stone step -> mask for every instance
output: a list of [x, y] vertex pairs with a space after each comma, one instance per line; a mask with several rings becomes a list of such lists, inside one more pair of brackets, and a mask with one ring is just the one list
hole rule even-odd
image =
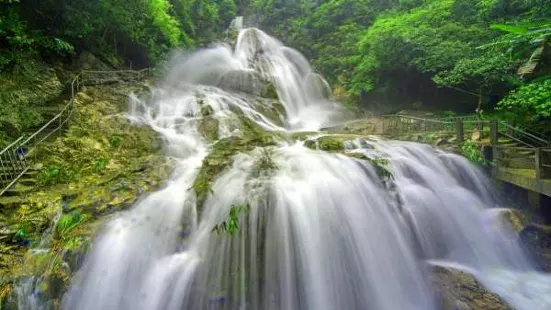
[[10, 197], [17, 196], [21, 196], [33, 190], [33, 186], [28, 186], [18, 183], [8, 189], [4, 194], [4, 196]]
[[18, 180], [18, 184], [21, 184], [25, 186], [34, 186], [38, 183], [37, 179], [30, 177], [29, 177], [26, 175], [25, 175], [20, 179]]
[[15, 196], [10, 196], [2, 195], [4, 196], [0, 196], [0, 208], [2, 208], [2, 210], [18, 208], [21, 204], [25, 202], [23, 197]]
[[512, 149], [502, 149], [502, 152], [504, 156], [512, 157], [516, 158], [523, 157], [528, 157], [533, 158], [536, 156], [535, 155], [534, 151], [528, 151], [530, 150], [525, 151], [521, 151]]
[[519, 144], [514, 142], [498, 142], [498, 145], [504, 147], [521, 147], [523, 146]]

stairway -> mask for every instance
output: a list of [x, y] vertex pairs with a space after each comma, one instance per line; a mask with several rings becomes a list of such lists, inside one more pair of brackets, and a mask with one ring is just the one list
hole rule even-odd
[[23, 175], [19, 178], [17, 182], [6, 190], [1, 196], [11, 197], [16, 196], [21, 196], [33, 190], [34, 186], [38, 183], [38, 175], [40, 171], [39, 167], [32, 167], [23, 168], [19, 166], [7, 165], [4, 162], [4, 166], [0, 168], [0, 180], [1, 188], [3, 188], [9, 184], [8, 180], [9, 181], [14, 174], [18, 174], [23, 172]]
[[535, 170], [535, 153], [533, 149], [532, 150], [527, 146], [519, 142], [513, 140], [509, 138], [501, 137], [498, 140], [498, 144], [501, 148], [500, 147], [501, 155], [500, 153], [501, 162], [505, 167], [516, 169], [531, 169]]

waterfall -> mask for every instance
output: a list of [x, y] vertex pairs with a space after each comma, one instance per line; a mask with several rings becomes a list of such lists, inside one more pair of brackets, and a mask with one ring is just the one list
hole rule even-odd
[[[372, 138], [349, 138], [342, 153], [330, 153], [306, 148], [304, 138], [287, 139], [298, 131], [315, 131], [338, 118], [338, 105], [331, 101], [326, 82], [314, 72], [304, 57], [258, 29], [241, 30], [234, 52], [228, 46], [218, 46], [175, 58], [166, 77], [147, 99], [133, 97], [129, 117], [135, 122], [144, 123], [161, 133], [166, 142], [167, 155], [177, 159], [177, 168], [164, 188], [142, 199], [131, 209], [110, 220], [96, 237], [83, 266], [74, 277], [61, 307], [67, 310], [297, 309], [437, 310], [428, 278], [430, 264], [449, 264], [470, 270], [487, 286], [519, 309], [548, 309], [551, 303], [539, 297], [511, 290], [530, 274], [538, 287], [551, 288], [547, 277], [536, 272], [509, 231], [494, 225], [491, 211], [497, 200], [485, 175], [460, 156], [444, 153], [425, 145]], [[258, 145], [232, 155], [230, 165], [217, 174], [204, 200], [199, 201], [194, 186], [200, 170], [220, 140], [244, 135], [243, 121], [251, 122], [274, 137], [275, 142], [264, 146]], [[274, 114], [274, 100], [258, 98], [267, 86], [274, 85], [283, 110]], [[372, 159], [385, 159], [390, 176], [382, 177], [374, 164], [357, 158], [353, 154]], [[206, 139], [202, 130], [206, 121], [215, 124], [211, 139]], [[217, 230], [229, 221], [228, 214], [234, 214], [233, 230]]]

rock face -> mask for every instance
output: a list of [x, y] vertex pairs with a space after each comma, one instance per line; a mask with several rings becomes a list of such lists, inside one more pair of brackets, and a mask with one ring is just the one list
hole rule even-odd
[[438, 266], [434, 266], [430, 278], [438, 299], [441, 310], [515, 310], [497, 295], [489, 291], [480, 284], [471, 274], [452, 268]]
[[500, 209], [496, 211], [499, 220], [498, 225], [504, 225], [502, 224], [508, 225], [508, 227], [512, 229], [517, 233], [519, 233], [525, 229], [529, 222], [529, 217], [520, 210], [512, 209]]
[[217, 86], [228, 91], [240, 92], [266, 98], [277, 99], [277, 91], [272, 82], [264, 80], [257, 72], [250, 70], [233, 70], [224, 74], [220, 79]]
[[243, 70], [232, 70], [223, 75], [219, 81], [218, 86], [229, 91], [235, 91], [242, 92], [250, 94], [257, 96], [261, 96], [263, 89], [263, 82], [261, 76], [257, 73], [253, 71]]
[[50, 101], [60, 96], [63, 90], [63, 86], [56, 75], [55, 70], [42, 64], [37, 64], [29, 59], [29, 68], [25, 73], [7, 72], [0, 73], [0, 140], [2, 140], [2, 133], [12, 139], [20, 135], [31, 127], [39, 125], [43, 121], [39, 107], [45, 105]]
[[[55, 309], [67, 287], [71, 276], [79, 267], [88, 248], [93, 234], [111, 214], [132, 206], [143, 194], [158, 189], [168, 177], [172, 169], [172, 163], [162, 153], [162, 140], [150, 127], [133, 125], [126, 118], [115, 116], [127, 107], [128, 93], [141, 90], [142, 85], [114, 84], [107, 86], [85, 87], [75, 100], [76, 107], [71, 124], [65, 133], [42, 144], [38, 154], [41, 165], [36, 171], [32, 191], [20, 196], [0, 197], [0, 228], [0, 309], [16, 309], [17, 299], [14, 288], [25, 280], [34, 282], [29, 293], [36, 294], [37, 298], [45, 303], [44, 308]], [[28, 251], [42, 240], [46, 242], [41, 245], [45, 249], [35, 252]]]

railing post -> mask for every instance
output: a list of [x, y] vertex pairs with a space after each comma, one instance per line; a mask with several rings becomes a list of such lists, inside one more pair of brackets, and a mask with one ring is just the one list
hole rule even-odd
[[499, 168], [502, 163], [501, 164], [502, 159], [499, 147], [494, 145], [495, 146], [491, 146], [492, 152], [492, 159], [495, 164], [496, 169], [500, 169]]
[[497, 145], [498, 141], [498, 125], [497, 120], [490, 120], [489, 126], [490, 128], [490, 145], [495, 146], [493, 145]]
[[541, 148], [536, 148], [535, 151], [535, 163], [536, 179], [538, 180], [546, 177], [545, 174], [545, 169], [543, 165], [543, 161]]
[[507, 134], [511, 136], [514, 136], [515, 132], [514, 131], [514, 122], [512, 121], [507, 121], [507, 123], [509, 126], [507, 129]]
[[478, 139], [479, 141], [482, 140], [483, 136], [484, 124], [481, 120], [477, 120], [477, 129], [479, 133], [479, 139]]
[[464, 138], [463, 121], [459, 119], [455, 122], [456, 135], [457, 143], [460, 144], [464, 142]]
[[1, 174], [0, 181], [3, 187], [5, 184], [9, 184], [9, 178], [6, 174], [8, 170], [5, 166], [4, 163], [3, 156], [5, 155], [1, 154], [0, 155], [0, 164]]

